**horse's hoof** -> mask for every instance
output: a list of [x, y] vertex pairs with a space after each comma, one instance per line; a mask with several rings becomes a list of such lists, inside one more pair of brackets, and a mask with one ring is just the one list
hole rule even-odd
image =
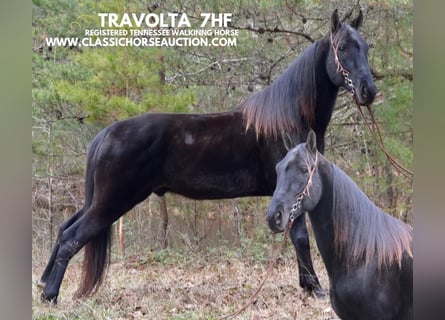
[[44, 292], [41, 295], [41, 300], [42, 302], [51, 304], [56, 305], [57, 303], [57, 296], [53, 297], [51, 297], [47, 296]]
[[323, 298], [327, 297], [327, 295], [324, 289], [319, 285], [312, 285], [303, 288], [307, 295], [313, 296], [319, 299], [323, 299]]

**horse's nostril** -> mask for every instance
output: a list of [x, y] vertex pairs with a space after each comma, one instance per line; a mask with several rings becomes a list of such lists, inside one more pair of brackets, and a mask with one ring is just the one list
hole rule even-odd
[[366, 100], [368, 96], [368, 91], [366, 86], [364, 85], [362, 85], [361, 88], [361, 94], [364, 100]]
[[275, 221], [276, 225], [280, 225], [282, 221], [282, 213], [281, 211], [277, 211], [275, 215]]
[[377, 91], [377, 90], [373, 84], [371, 83], [365, 82], [361, 84], [359, 88], [359, 92], [361, 97], [362, 102], [364, 105], [368, 105], [372, 103], [376, 95]]

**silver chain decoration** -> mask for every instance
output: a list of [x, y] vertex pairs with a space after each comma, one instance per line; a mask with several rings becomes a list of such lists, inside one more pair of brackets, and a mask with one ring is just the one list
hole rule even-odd
[[304, 194], [300, 193], [302, 194], [298, 195], [296, 201], [292, 206], [290, 213], [290, 222], [292, 222], [295, 220], [297, 211], [301, 209], [301, 203], [304, 197]]
[[349, 76], [349, 73], [345, 70], [343, 69], [342, 73], [344, 77], [345, 85], [350, 88], [352, 96], [353, 95], [355, 95], [355, 88], [354, 84], [352, 80]]

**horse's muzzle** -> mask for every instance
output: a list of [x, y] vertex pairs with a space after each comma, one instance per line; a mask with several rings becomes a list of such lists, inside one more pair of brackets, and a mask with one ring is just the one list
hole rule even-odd
[[370, 82], [366, 81], [362, 81], [356, 89], [356, 93], [358, 100], [361, 105], [368, 106], [372, 104], [375, 98], [377, 93], [377, 89], [372, 81]]
[[285, 226], [284, 220], [285, 220], [283, 207], [280, 205], [273, 208], [272, 205], [269, 209], [267, 213], [267, 221], [271, 230], [275, 233], [283, 232], [284, 230], [284, 224]]

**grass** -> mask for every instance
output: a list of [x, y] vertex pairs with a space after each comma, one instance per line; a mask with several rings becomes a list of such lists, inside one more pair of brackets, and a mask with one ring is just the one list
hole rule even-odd
[[[43, 270], [45, 261], [33, 261], [33, 319], [38, 320], [67, 319], [101, 319], [105, 320], [142, 319], [165, 319], [169, 320], [190, 319], [217, 319], [242, 307], [259, 285], [268, 263], [267, 259], [270, 249], [263, 245], [246, 242], [240, 247], [235, 249], [226, 247], [214, 248], [197, 252], [170, 250], [133, 254], [124, 259], [114, 256], [105, 281], [98, 292], [94, 296], [76, 301], [72, 299], [80, 279], [80, 258], [72, 261], [67, 270], [62, 286], [57, 307], [40, 302], [40, 291], [35, 284]], [[289, 243], [278, 260], [257, 301], [235, 319], [317, 319], [324, 320], [337, 318], [330, 306], [329, 299], [317, 299], [304, 293], [298, 284], [298, 273], [293, 249]], [[314, 266], [324, 288], [328, 288], [328, 280], [321, 259], [313, 252]]]

